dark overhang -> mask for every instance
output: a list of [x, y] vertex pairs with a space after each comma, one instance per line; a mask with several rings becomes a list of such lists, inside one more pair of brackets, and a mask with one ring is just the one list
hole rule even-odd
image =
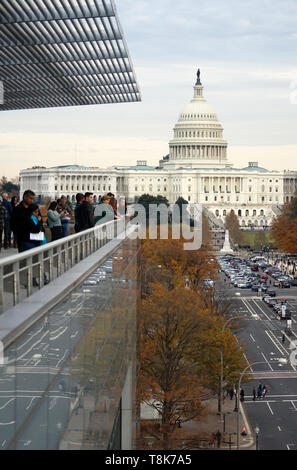
[[138, 86], [113, 0], [0, 0], [0, 80], [3, 84], [4, 98], [0, 110], [24, 109], [114, 103], [135, 102], [141, 100]]

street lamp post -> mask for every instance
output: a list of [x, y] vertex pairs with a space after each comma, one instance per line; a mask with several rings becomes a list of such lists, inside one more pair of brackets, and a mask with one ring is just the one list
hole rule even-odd
[[[223, 387], [223, 347], [221, 344], [220, 355], [220, 361], [221, 365], [220, 372], [220, 386], [219, 390], [220, 394], [219, 399], [219, 409], [218, 411], [221, 415], [222, 411], [222, 407]], [[232, 317], [226, 321], [222, 329], [222, 333], [224, 333], [225, 329], [228, 324], [229, 323], [235, 319], [238, 319], [242, 317], [238, 315]]]
[[238, 384], [237, 395], [237, 404], [238, 402], [237, 411], [237, 450], [241, 449], [240, 448], [240, 442], [239, 423], [239, 410], [240, 406], [239, 399], [239, 395], [241, 386], [241, 382], [244, 375], [248, 369], [257, 364], [267, 364], [264, 362], [258, 362], [258, 361], [248, 365], [243, 371], [240, 376]]
[[260, 430], [258, 426], [257, 425], [255, 429], [256, 439], [256, 450], [259, 450], [259, 436]]

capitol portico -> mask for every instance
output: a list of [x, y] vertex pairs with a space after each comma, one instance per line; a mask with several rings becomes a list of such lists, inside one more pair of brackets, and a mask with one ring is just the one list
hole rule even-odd
[[280, 207], [294, 197], [297, 189], [297, 171], [270, 171], [259, 166], [257, 162], [252, 161], [244, 168], [236, 168], [228, 162], [227, 151], [228, 144], [223, 135], [223, 128], [214, 110], [205, 100], [203, 86], [200, 79], [200, 71], [198, 71], [192, 100], [181, 112], [177, 123], [174, 128], [173, 138], [169, 143], [169, 154], [160, 161], [158, 167], [148, 166], [146, 161], [138, 161], [136, 166], [114, 166], [106, 169], [73, 165], [50, 168], [37, 168], [20, 171], [21, 183], [21, 192], [31, 188], [37, 195], [56, 199], [64, 194], [74, 203], [76, 193], [90, 191], [94, 193], [96, 202], [99, 196], [110, 191], [120, 196], [125, 196], [129, 204], [135, 202], [144, 193], [164, 196], [173, 204], [181, 195], [189, 204], [202, 203], [215, 218], [222, 220], [232, 208], [238, 216], [242, 227], [253, 225], [257, 227], [269, 225], [276, 214], [280, 213]]

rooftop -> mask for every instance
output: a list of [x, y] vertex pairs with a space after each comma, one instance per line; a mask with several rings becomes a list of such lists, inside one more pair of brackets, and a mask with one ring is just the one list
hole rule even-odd
[[0, 9], [0, 32], [1, 42], [0, 59], [1, 63], [0, 78], [4, 85], [4, 103], [0, 105], [0, 111], [6, 110], [117, 103], [141, 101], [140, 94], [127, 47], [113, 0], [81, 0], [77, 2], [68, 0], [1, 0]]

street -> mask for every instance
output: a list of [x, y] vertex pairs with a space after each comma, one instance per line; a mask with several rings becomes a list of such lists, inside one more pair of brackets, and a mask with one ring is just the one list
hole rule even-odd
[[[288, 289], [276, 289], [278, 298], [285, 298], [292, 313], [292, 337], [288, 336], [285, 331], [286, 322], [277, 319], [277, 314], [256, 294], [249, 289], [239, 289], [232, 286], [228, 283], [230, 295], [235, 303], [235, 311], [245, 320], [244, 325], [237, 334], [238, 340], [244, 347], [246, 357], [249, 363], [262, 362], [252, 366], [251, 371], [255, 373], [257, 378], [251, 382], [243, 385], [245, 396], [244, 406], [249, 422], [254, 433], [257, 426], [259, 430], [259, 450], [297, 450], [296, 422], [297, 414], [297, 367], [289, 361], [293, 350], [289, 348], [292, 340], [297, 340], [297, 287], [292, 287]], [[268, 392], [265, 398], [253, 400], [253, 387], [257, 391], [260, 382], [268, 387]], [[281, 341], [285, 333], [285, 344]], [[222, 285], [226, 286], [225, 280]]]

